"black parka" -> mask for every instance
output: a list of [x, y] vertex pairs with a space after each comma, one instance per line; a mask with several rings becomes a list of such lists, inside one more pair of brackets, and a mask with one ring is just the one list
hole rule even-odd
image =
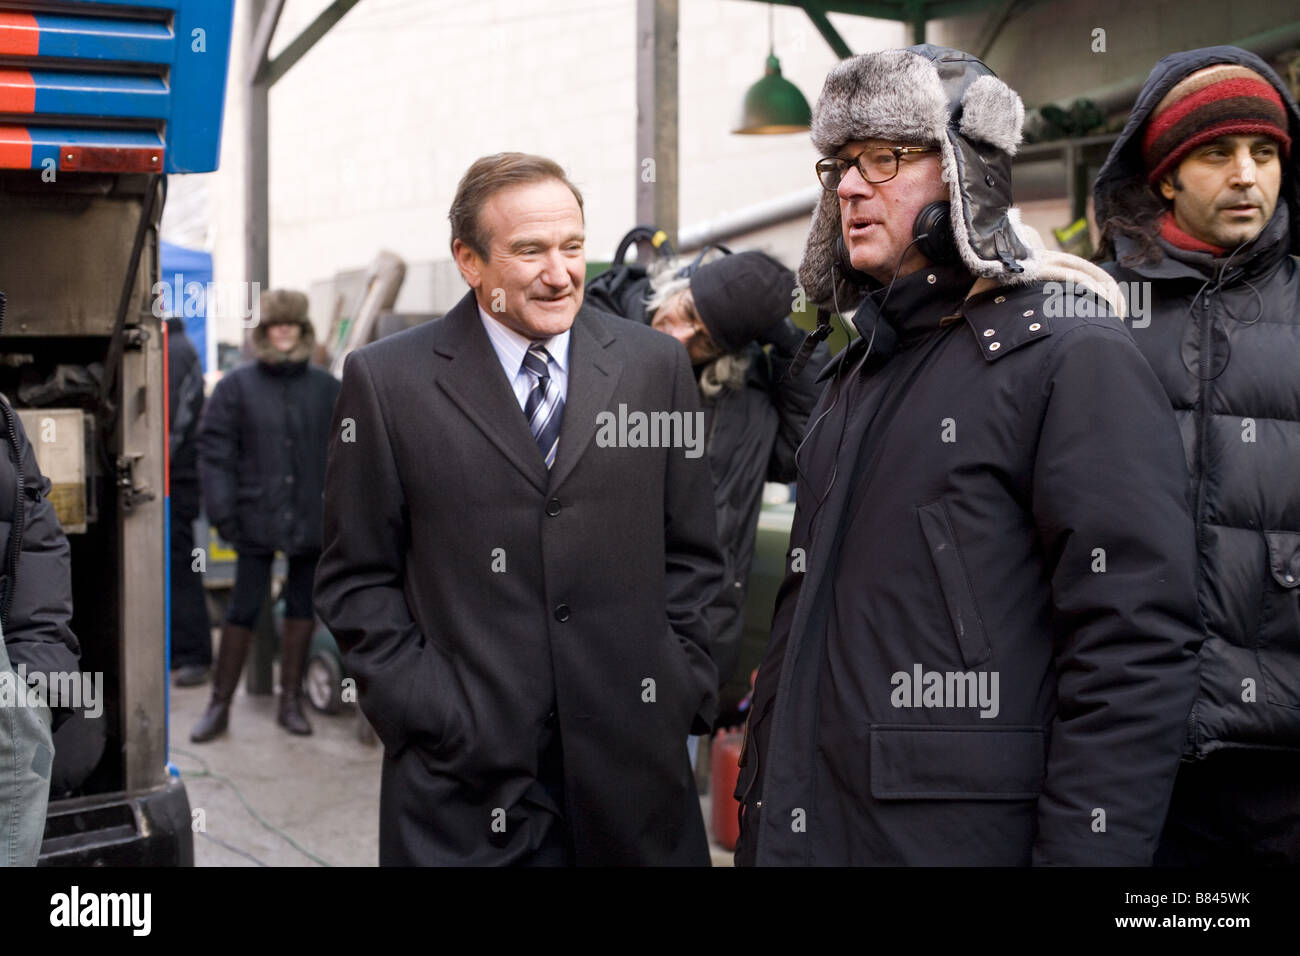
[[778, 596], [771, 643], [759, 674], [738, 793], [746, 809], [737, 862], [785, 865], [1149, 864], [1165, 816], [1195, 684], [1197, 628], [1190, 523], [1179, 447], [1160, 387], [1117, 319], [1092, 316], [1092, 299], [1048, 315], [1044, 283], [988, 289], [964, 300], [974, 281], [960, 266], [928, 268], [896, 282], [865, 367], [860, 339], [826, 370], [831, 382], [809, 420], [816, 423], [803, 451], [788, 576]]
[[[705, 413], [706, 445], [713, 483], [719, 545], [726, 565], [724, 584], [708, 611], [713, 654], [721, 683], [730, 680], [739, 658], [745, 624], [744, 608], [765, 482], [790, 483], [796, 479], [795, 454], [821, 389], [816, 377], [831, 358], [826, 343], [820, 343], [798, 376], [788, 377], [787, 370], [804, 337], [787, 318], [772, 334], [769, 350], [753, 342], [743, 353], [750, 360], [742, 385], [700, 399]], [[747, 688], [749, 676], [741, 675]]]
[[1160, 261], [1136, 263], [1137, 242], [1121, 235], [1116, 242], [1117, 263], [1106, 268], [1146, 302], [1149, 312], [1133, 322], [1133, 339], [1154, 370], [1174, 410], [1191, 477], [1189, 492], [1196, 520], [1199, 606], [1205, 629], [1199, 693], [1188, 726], [1188, 751], [1199, 758], [1222, 748], [1300, 750], [1300, 259], [1300, 170], [1295, 143], [1300, 141], [1300, 113], [1282, 81], [1258, 57], [1237, 48], [1221, 47], [1168, 56], [1156, 66], [1096, 183], [1095, 196], [1101, 222], [1114, 210], [1117, 192], [1143, 175], [1139, 133], [1152, 109], [1178, 80], [1213, 63], [1238, 62], [1266, 76], [1286, 103], [1293, 143], [1276, 212], [1259, 236], [1243, 249], [1221, 257], [1179, 250], [1160, 241]]
[[[723, 387], [716, 395], [701, 395], [706, 434], [705, 449], [710, 463], [719, 544], [725, 563], [724, 584], [706, 612], [711, 634], [711, 649], [722, 685], [730, 681], [739, 658], [745, 625], [744, 608], [765, 482], [791, 483], [796, 479], [795, 453], [805, 432], [809, 414], [822, 390], [816, 379], [831, 358], [828, 346], [820, 342], [797, 376], [788, 376], [789, 367], [803, 340], [803, 333], [787, 318], [766, 334], [768, 349], [754, 341], [741, 353], [749, 362], [739, 387]], [[590, 282], [585, 299], [593, 305], [649, 326], [653, 316], [646, 308], [651, 282], [644, 267], [634, 265], [614, 267]], [[697, 379], [707, 366], [695, 368]], [[740, 675], [747, 688], [748, 675]]]
[[[0, 395], [0, 439], [5, 449], [0, 461], [0, 627], [12, 668], [24, 664], [28, 673], [73, 674], [79, 671], [80, 646], [70, 627], [72, 607], [70, 546], [48, 497], [51, 485], [39, 469], [34, 451], [17, 414]], [[71, 710], [60, 708], [53, 711], [55, 730], [71, 715]], [[4, 313], [4, 296], [0, 293], [0, 323]]]
[[236, 548], [268, 551], [281, 550], [287, 555], [311, 554], [322, 548], [322, 498], [331, 419], [340, 384], [330, 373], [306, 362], [315, 344], [309, 324], [304, 324], [302, 338], [287, 359], [268, 347], [265, 330], [260, 325], [253, 334], [258, 359], [234, 369], [218, 383], [204, 411], [199, 439], [202, 494], [208, 519]]
[[167, 320], [169, 408], [170, 495], [173, 520], [191, 521], [199, 515], [200, 493], [197, 438], [204, 404], [204, 386], [202, 365], [196, 350], [186, 334], [182, 320], [171, 318]]

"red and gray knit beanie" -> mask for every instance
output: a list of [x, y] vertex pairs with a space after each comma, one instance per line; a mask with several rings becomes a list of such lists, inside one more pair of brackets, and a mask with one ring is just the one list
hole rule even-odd
[[1278, 92], [1262, 75], [1242, 65], [1222, 63], [1193, 72], [1174, 85], [1155, 107], [1146, 125], [1142, 140], [1142, 154], [1149, 184], [1155, 185], [1194, 149], [1221, 136], [1232, 135], [1263, 135], [1276, 139], [1285, 160], [1290, 146], [1285, 108]]

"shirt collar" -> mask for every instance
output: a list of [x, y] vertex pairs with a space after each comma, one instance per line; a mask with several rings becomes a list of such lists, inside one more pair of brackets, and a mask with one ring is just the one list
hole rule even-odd
[[517, 370], [522, 366], [523, 357], [534, 341], [541, 341], [551, 359], [563, 372], [568, 373], [570, 329], [544, 340], [532, 340], [512, 329], [478, 305], [479, 314], [489, 338], [502, 360]]

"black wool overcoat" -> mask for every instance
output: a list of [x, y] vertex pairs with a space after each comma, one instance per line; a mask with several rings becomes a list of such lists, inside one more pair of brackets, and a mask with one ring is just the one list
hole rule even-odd
[[538, 785], [542, 741], [558, 732], [563, 752], [562, 808], [577, 864], [708, 864], [707, 844], [685, 742], [689, 730], [706, 731], [716, 711], [716, 679], [703, 612], [721, 581], [707, 459], [679, 447], [623, 447], [597, 438], [601, 413], [698, 412], [698, 395], [684, 349], [669, 337], [583, 306], [571, 330], [567, 396], [556, 461], [548, 472], [470, 293], [447, 316], [365, 347], [348, 359], [330, 443], [325, 500], [325, 546], [316, 577], [316, 608], [338, 639], [367, 715], [384, 744], [379, 856], [382, 864], [499, 864], [532, 862], [558, 808], [554, 793]]

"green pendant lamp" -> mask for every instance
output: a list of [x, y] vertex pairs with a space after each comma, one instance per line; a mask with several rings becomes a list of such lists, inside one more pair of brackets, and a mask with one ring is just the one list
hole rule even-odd
[[738, 134], [779, 134], [809, 131], [811, 121], [811, 110], [807, 100], [795, 85], [782, 76], [779, 61], [774, 52], [773, 39], [772, 8], [769, 4], [769, 54], [766, 61], [765, 75], [747, 91], [742, 107], [741, 117], [737, 127], [732, 132]]

